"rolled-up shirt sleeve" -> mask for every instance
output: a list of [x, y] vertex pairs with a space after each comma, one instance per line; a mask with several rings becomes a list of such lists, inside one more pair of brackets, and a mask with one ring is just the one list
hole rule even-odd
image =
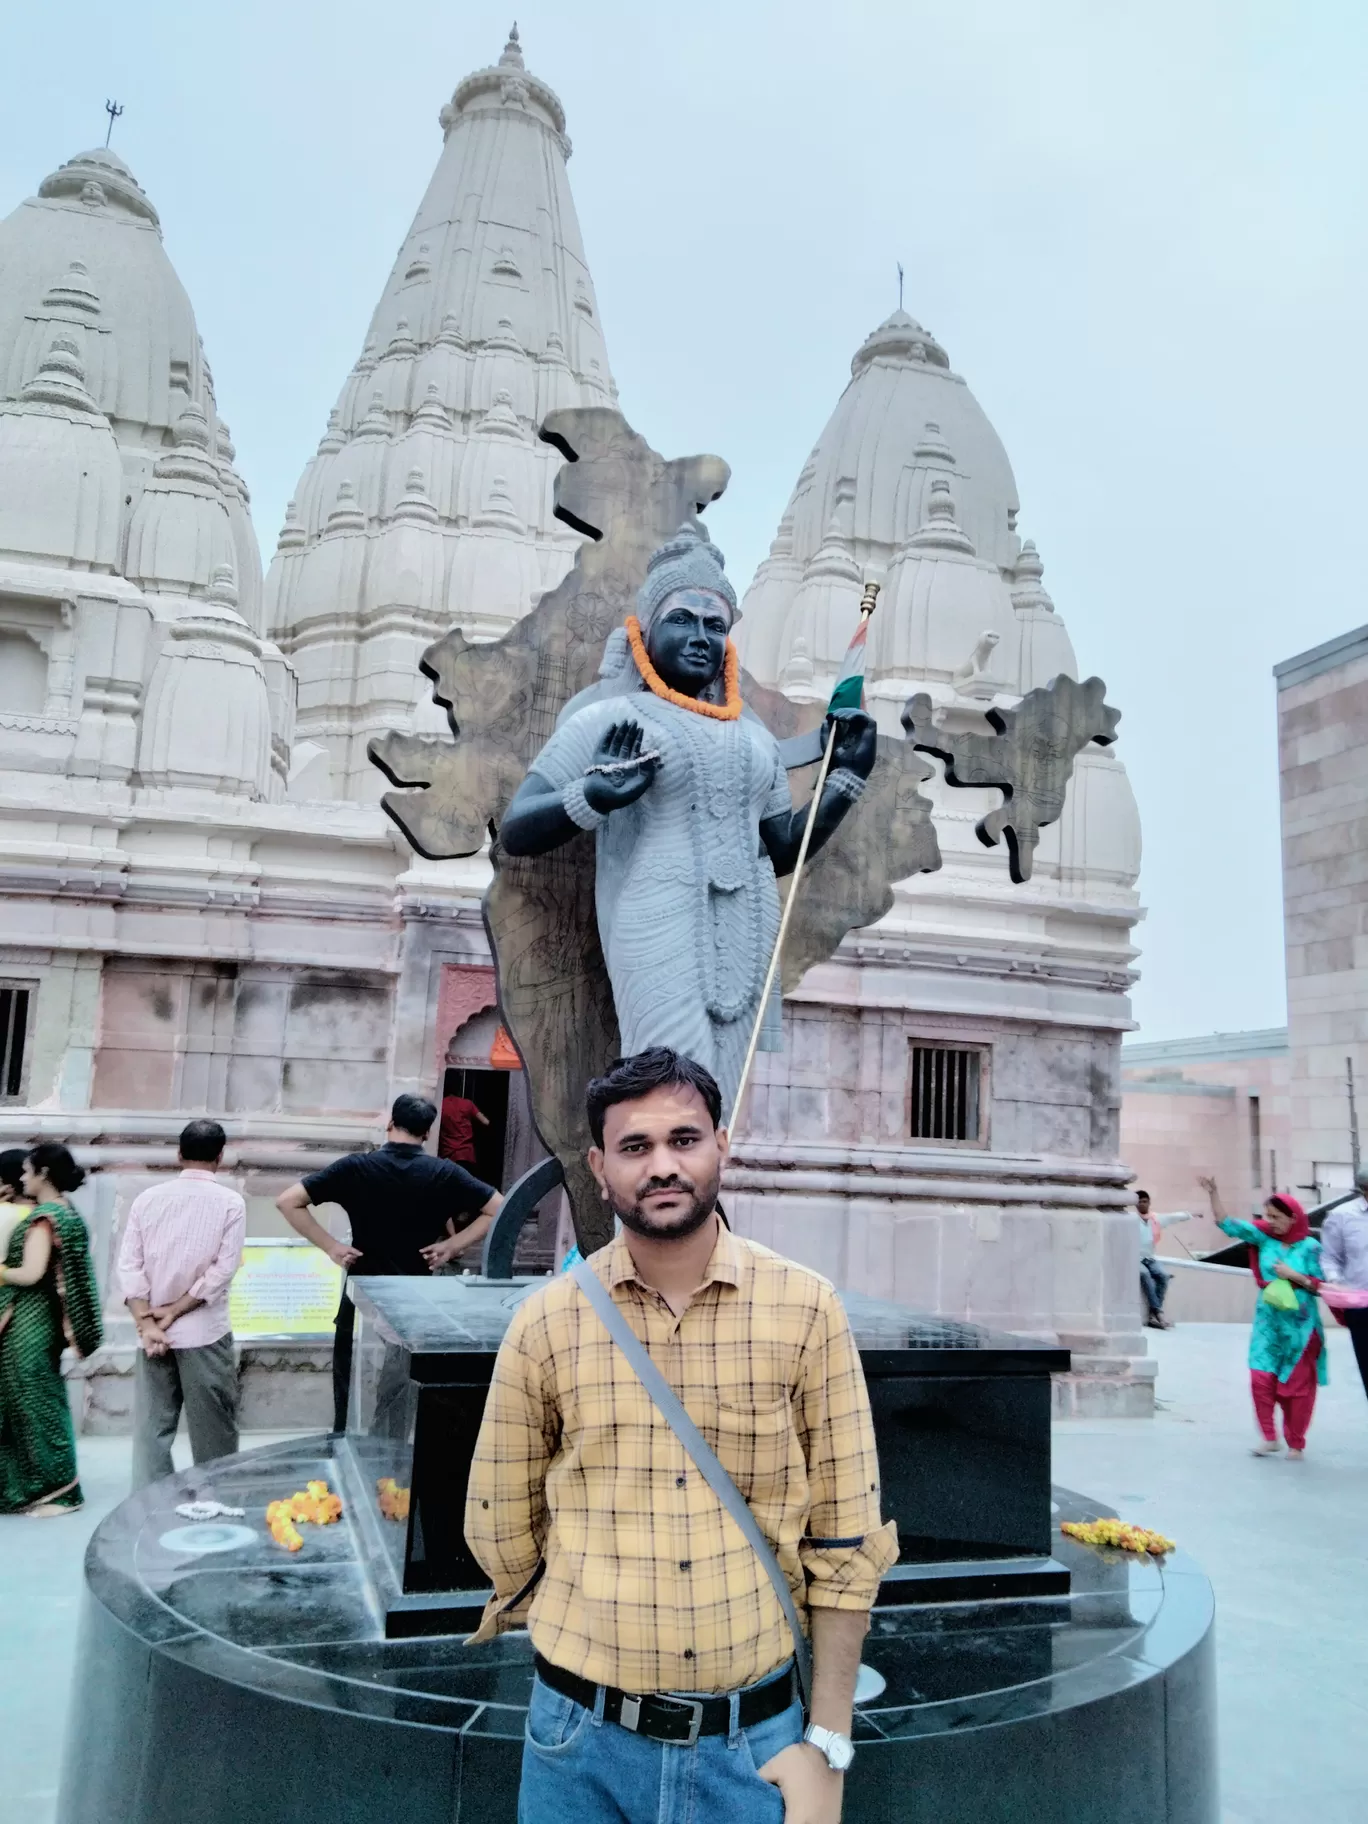
[[798, 1549], [807, 1580], [807, 1603], [812, 1608], [867, 1610], [872, 1606], [882, 1577], [897, 1559], [896, 1525], [881, 1520], [879, 1474], [873, 1422], [863, 1372], [845, 1311], [834, 1292], [827, 1290], [809, 1336], [794, 1413], [807, 1464], [811, 1502], [806, 1535]]
[[151, 1295], [150, 1284], [145, 1268], [141, 1212], [141, 1196], [135, 1198], [130, 1208], [120, 1248], [118, 1263], [118, 1280], [125, 1301], [132, 1299], [149, 1300]]
[[559, 1416], [550, 1393], [543, 1324], [517, 1311], [498, 1353], [470, 1470], [465, 1517], [465, 1536], [471, 1551], [494, 1585], [494, 1592], [471, 1644], [476, 1644], [509, 1627], [521, 1625], [540, 1570], [547, 1531], [546, 1472], [559, 1446]]

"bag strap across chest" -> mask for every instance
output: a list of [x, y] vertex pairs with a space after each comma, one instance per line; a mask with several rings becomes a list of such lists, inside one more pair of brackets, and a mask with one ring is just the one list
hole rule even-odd
[[627, 1321], [587, 1261], [581, 1260], [570, 1272], [650, 1398], [727, 1513], [739, 1527], [765, 1571], [791, 1629], [800, 1688], [805, 1710], [809, 1705], [811, 1686], [811, 1661], [809, 1647], [787, 1579], [746, 1500]]

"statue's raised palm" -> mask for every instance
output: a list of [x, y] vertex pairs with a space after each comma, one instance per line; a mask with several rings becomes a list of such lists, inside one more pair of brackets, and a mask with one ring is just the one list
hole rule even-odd
[[600, 739], [584, 781], [584, 796], [591, 807], [604, 814], [624, 808], [639, 799], [650, 787], [661, 757], [656, 751], [643, 751], [644, 736], [640, 724], [630, 719], [613, 724]]

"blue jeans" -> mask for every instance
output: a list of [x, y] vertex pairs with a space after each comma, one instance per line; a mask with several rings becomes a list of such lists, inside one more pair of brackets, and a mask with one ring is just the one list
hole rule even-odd
[[[702, 1736], [692, 1747], [652, 1741], [602, 1719], [603, 1690], [593, 1711], [548, 1688], [538, 1677], [534, 1684], [525, 1735], [518, 1815], [519, 1824], [714, 1824], [782, 1824], [785, 1809], [778, 1788], [758, 1778], [757, 1768], [802, 1737], [802, 1710], [797, 1698], [777, 1716], [746, 1730], [736, 1726], [736, 1701], [733, 1697], [733, 1728], [728, 1735]], [[787, 1668], [775, 1677], [791, 1677]]]
[[1149, 1312], [1154, 1316], [1160, 1316], [1171, 1275], [1151, 1257], [1144, 1257], [1141, 1262], [1140, 1271], [1141, 1286]]

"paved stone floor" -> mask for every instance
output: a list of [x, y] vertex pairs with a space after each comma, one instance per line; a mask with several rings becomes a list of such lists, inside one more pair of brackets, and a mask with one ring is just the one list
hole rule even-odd
[[[1155, 1337], [1161, 1406], [1155, 1421], [1066, 1421], [1055, 1432], [1055, 1478], [1179, 1539], [1211, 1573], [1217, 1597], [1224, 1824], [1360, 1824], [1368, 1811], [1368, 1477], [1368, 1410], [1343, 1332], [1331, 1334], [1332, 1384], [1322, 1395], [1306, 1461], [1253, 1460], [1242, 1326], [1192, 1325]], [[51, 1824], [85, 1543], [96, 1523], [126, 1492], [130, 1451], [126, 1439], [83, 1439], [80, 1453], [88, 1506], [78, 1517], [51, 1521], [0, 1519], [0, 1733], [3, 1743], [0, 1824]]]
[[1154, 1421], [1068, 1421], [1055, 1427], [1054, 1480], [1109, 1502], [1120, 1514], [1173, 1536], [1203, 1565], [1215, 1586], [1223, 1824], [1362, 1824], [1368, 1814], [1368, 1408], [1346, 1333], [1331, 1322], [1330, 1384], [1320, 1395], [1305, 1460], [1255, 1459], [1248, 1452], [1256, 1438], [1245, 1364], [1248, 1331], [1243, 1325], [1191, 1325], [1151, 1336], [1159, 1367], [1159, 1412]]

